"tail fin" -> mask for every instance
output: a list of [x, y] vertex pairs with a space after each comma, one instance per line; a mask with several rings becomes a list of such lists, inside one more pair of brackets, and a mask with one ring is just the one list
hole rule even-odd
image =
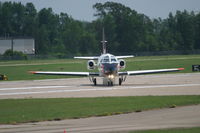
[[106, 42], [105, 37], [104, 29], [103, 27], [102, 36], [102, 41], [101, 41], [103, 48], [103, 54], [106, 54], [106, 44], [107, 40]]

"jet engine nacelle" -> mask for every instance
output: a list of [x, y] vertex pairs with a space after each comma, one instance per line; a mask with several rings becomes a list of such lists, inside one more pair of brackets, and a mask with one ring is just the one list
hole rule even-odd
[[87, 62], [87, 66], [88, 70], [92, 70], [96, 68], [95, 67], [96, 65], [94, 60], [90, 60]]
[[125, 69], [126, 63], [122, 58], [120, 61], [119, 59], [119, 65], [120, 69]]

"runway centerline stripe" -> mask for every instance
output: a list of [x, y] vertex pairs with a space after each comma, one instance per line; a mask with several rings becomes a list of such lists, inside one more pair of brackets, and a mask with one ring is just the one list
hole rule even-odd
[[[116, 90], [131, 89], [136, 88], [134, 89], [140, 88], [138, 89], [143, 88], [152, 88], [167, 87], [183, 87], [196, 86], [200, 86], [200, 84], [181, 84], [177, 85], [163, 85], [147, 86], [143, 86], [127, 87], [128, 88], [120, 87], [109, 87], [99, 88], [83, 89], [73, 89], [63, 90], [59, 90], [43, 91], [27, 92], [22, 92], [6, 93], [0, 93], [0, 96], [13, 95], [20, 95], [35, 94], [51, 93], [71, 92], [79, 92], [83, 91], [81, 92], [86, 91], [101, 91]], [[60, 88], [66, 87], [70, 87], [68, 86], [60, 86]], [[58, 86], [51, 86], [49, 87], [55, 88]], [[46, 88], [49, 86], [44, 87]]]

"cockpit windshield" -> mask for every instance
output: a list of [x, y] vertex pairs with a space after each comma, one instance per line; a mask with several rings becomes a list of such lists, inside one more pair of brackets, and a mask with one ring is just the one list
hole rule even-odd
[[111, 62], [117, 62], [116, 58], [113, 56], [111, 56]]
[[104, 56], [101, 60], [101, 63], [117, 63], [117, 58], [116, 60], [115, 56], [111, 56], [107, 55], [108, 56]]
[[105, 56], [103, 60], [104, 63], [109, 63], [109, 56]]

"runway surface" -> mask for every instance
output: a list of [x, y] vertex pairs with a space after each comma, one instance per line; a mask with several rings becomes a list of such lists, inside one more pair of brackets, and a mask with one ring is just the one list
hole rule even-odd
[[[0, 82], [0, 99], [17, 98], [47, 98], [70, 97], [92, 97], [115, 96], [136, 96], [155, 95], [153, 96], [162, 95], [200, 95], [200, 73], [191, 73], [187, 74], [170, 74], [152, 75], [138, 76], [128, 77], [126, 82], [122, 86], [118, 86], [109, 87], [101, 85], [102, 81], [98, 80], [101, 84], [95, 87], [89, 82], [87, 78], [61, 79], [47, 80], [22, 81]], [[35, 123], [31, 123], [15, 125], [0, 125], [0, 133], [25, 133], [29, 132], [34, 133], [63, 133], [65, 128], [68, 133], [92, 133], [113, 132], [117, 131], [121, 132], [133, 130], [159, 129], [166, 128], [196, 127], [200, 127], [200, 105], [195, 105], [193, 106], [179, 107], [171, 109], [161, 109], [146, 111], [138, 113], [134, 113], [126, 114], [104, 117], [94, 117], [88, 118], [67, 120], [57, 121], [51, 121]]]
[[90, 83], [88, 78], [84, 78], [62, 79], [44, 80], [22, 81], [15, 81], [7, 82], [9, 81], [0, 82], [0, 99], [15, 98], [43, 98], [78, 97], [92, 97], [115, 96], [136, 96], [155, 95], [153, 96], [160, 95], [200, 95], [200, 73], [191, 73], [187, 74], [171, 74], [151, 75], [133, 76], [127, 77], [127, 81], [121, 86], [118, 85], [110, 87], [102, 85], [102, 79], [97, 79], [98, 85], [94, 86]]
[[0, 125], [0, 133], [56, 133], [63, 133], [66, 128], [66, 133], [98, 133], [117, 132], [121, 132], [137, 130], [157, 129], [170, 128], [177, 128], [200, 127], [200, 104], [195, 106], [191, 106], [181, 107], [169, 109], [165, 109], [146, 111], [138, 113], [134, 113], [118, 115], [105, 117], [95, 117], [80, 119], [68, 120], [48, 122], [30, 123], [26, 124], [14, 125]]

